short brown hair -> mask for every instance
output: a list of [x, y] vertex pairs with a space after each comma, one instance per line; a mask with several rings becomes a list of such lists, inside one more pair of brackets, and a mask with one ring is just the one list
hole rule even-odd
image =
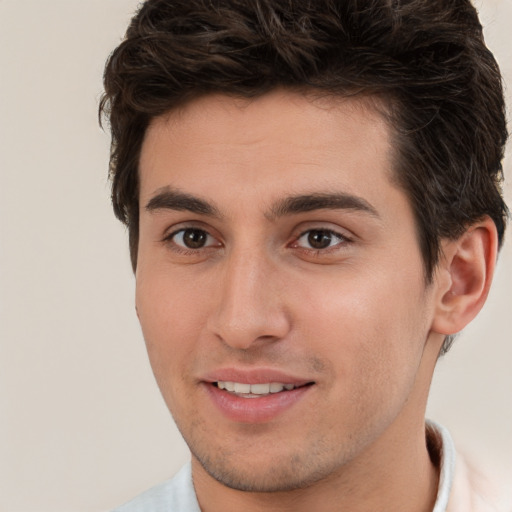
[[115, 215], [129, 227], [131, 259], [135, 269], [138, 240], [138, 162], [145, 131], [151, 120], [198, 96], [216, 92], [249, 98], [259, 96], [278, 87], [302, 90], [316, 90], [334, 95], [375, 94], [385, 98], [395, 143], [395, 177], [407, 194], [413, 207], [427, 279], [431, 278], [439, 257], [441, 238], [457, 238], [471, 224], [487, 215], [495, 221], [501, 245], [506, 224], [507, 208], [501, 195], [502, 161], [507, 134], [501, 77], [497, 63], [485, 44], [477, 12], [468, 0], [146, 0], [132, 20], [124, 40], [109, 57], [104, 74], [105, 93], [99, 111], [109, 118], [112, 135], [110, 170], [112, 181], [112, 197]]

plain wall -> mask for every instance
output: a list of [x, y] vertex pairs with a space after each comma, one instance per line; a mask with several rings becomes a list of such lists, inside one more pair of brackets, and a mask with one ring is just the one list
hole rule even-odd
[[[121, 38], [138, 1], [132, 0], [0, 0], [0, 495], [0, 511], [17, 512], [105, 511], [173, 474], [189, 456], [154, 383], [134, 309], [134, 283], [130, 268], [125, 231], [111, 213], [107, 175], [109, 137], [97, 124], [97, 110], [104, 60]], [[512, 235], [501, 253], [495, 285], [483, 313], [457, 341], [451, 353], [438, 365], [428, 415], [449, 427], [455, 438], [479, 459], [505, 469], [512, 458]], [[508, 83], [512, 83], [512, 0], [478, 0], [489, 44], [497, 56]], [[512, 203], [511, 183], [505, 188], [508, 201]], [[512, 181], [510, 155], [505, 170]]]

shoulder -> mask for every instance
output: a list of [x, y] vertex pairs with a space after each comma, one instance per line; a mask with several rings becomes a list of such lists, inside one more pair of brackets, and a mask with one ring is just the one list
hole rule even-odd
[[504, 477], [501, 471], [490, 471], [488, 467], [484, 468], [456, 450], [455, 445], [448, 430], [440, 425], [433, 422], [427, 422], [427, 443], [432, 460], [440, 469], [440, 476], [438, 494], [434, 512], [512, 512], [512, 491], [510, 485], [512, 478]]
[[477, 463], [460, 453], [457, 453], [453, 483], [450, 498], [446, 512], [512, 512], [512, 494], [509, 486], [503, 486], [499, 483], [498, 478], [493, 478], [488, 469], [482, 470]]
[[115, 512], [200, 512], [192, 482], [190, 462], [178, 472], [175, 477], [160, 484], [150, 489], [139, 495], [130, 501], [112, 511]]
[[447, 512], [512, 512], [512, 495], [510, 491], [499, 485], [495, 479], [491, 479], [489, 474], [484, 474], [476, 464], [470, 461], [458, 452], [452, 490], [447, 510]]

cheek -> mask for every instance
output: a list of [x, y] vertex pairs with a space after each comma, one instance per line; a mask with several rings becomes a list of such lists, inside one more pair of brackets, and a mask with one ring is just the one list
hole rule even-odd
[[417, 330], [417, 319], [420, 309], [409, 294], [406, 298], [397, 289], [398, 298], [386, 293], [377, 293], [374, 288], [378, 285], [375, 279], [372, 283], [373, 293], [363, 282], [352, 288], [345, 282], [343, 292], [334, 290], [326, 296], [310, 298], [310, 304], [316, 305], [307, 311], [308, 335], [310, 346], [321, 360], [328, 362], [334, 373], [331, 381], [325, 383], [325, 409], [333, 411], [326, 419], [333, 430], [339, 428], [340, 432], [366, 433], [370, 437], [392, 422], [405, 405], [415, 386], [417, 371], [421, 361], [425, 334]]
[[419, 363], [428, 332], [423, 283], [416, 278], [414, 285], [408, 278], [390, 278], [390, 274], [373, 272], [372, 276], [352, 279], [346, 276], [337, 283], [333, 280], [317, 287], [311, 283], [301, 291], [302, 299], [309, 307], [303, 308], [304, 328], [309, 339], [316, 340], [314, 345], [325, 357], [334, 362], [341, 373], [350, 375], [349, 382], [365, 382], [369, 385], [389, 387], [398, 381], [410, 378]]
[[191, 356], [191, 348], [190, 340], [198, 338], [198, 333], [202, 327], [201, 320], [204, 316], [202, 303], [204, 295], [193, 291], [194, 287], [189, 284], [181, 283], [175, 276], [171, 278], [166, 276], [164, 272], [158, 272], [146, 273], [142, 271], [137, 275], [136, 296], [136, 302], [138, 315], [152, 368], [159, 385], [163, 389], [166, 385], [166, 380], [171, 380], [182, 373], [187, 361]]
[[194, 344], [192, 340], [198, 337], [197, 331], [200, 327], [201, 307], [196, 299], [195, 303], [189, 301], [187, 293], [177, 287], [176, 282], [170, 282], [160, 274], [157, 279], [147, 279], [143, 276], [137, 280], [136, 300], [139, 318], [152, 370], [161, 393], [173, 417], [178, 418], [183, 418], [192, 413], [189, 409], [191, 402], [188, 398], [191, 384], [191, 377], [188, 371], [193, 365], [194, 355]]

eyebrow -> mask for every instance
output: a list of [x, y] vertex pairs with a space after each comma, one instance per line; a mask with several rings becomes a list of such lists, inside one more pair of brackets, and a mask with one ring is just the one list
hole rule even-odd
[[[269, 220], [285, 216], [325, 209], [332, 210], [352, 210], [366, 213], [373, 217], [380, 218], [376, 209], [363, 198], [350, 194], [339, 192], [335, 193], [316, 193], [291, 196], [278, 201], [271, 207], [270, 212], [266, 215]], [[205, 200], [169, 187], [163, 187], [158, 193], [149, 200], [145, 207], [147, 211], [169, 210], [186, 211], [197, 214], [221, 218], [221, 214], [217, 207]]]
[[351, 194], [339, 193], [316, 193], [289, 197], [277, 202], [272, 208], [269, 217], [273, 218], [300, 213], [323, 209], [336, 210], [352, 210], [366, 213], [373, 217], [380, 218], [380, 216], [375, 208], [363, 198]]
[[217, 217], [221, 217], [219, 210], [215, 206], [204, 200], [186, 193], [168, 187], [164, 187], [154, 196], [149, 200], [145, 207], [146, 210], [151, 212], [161, 210], [165, 210], [188, 211], [192, 213], [209, 216]]

